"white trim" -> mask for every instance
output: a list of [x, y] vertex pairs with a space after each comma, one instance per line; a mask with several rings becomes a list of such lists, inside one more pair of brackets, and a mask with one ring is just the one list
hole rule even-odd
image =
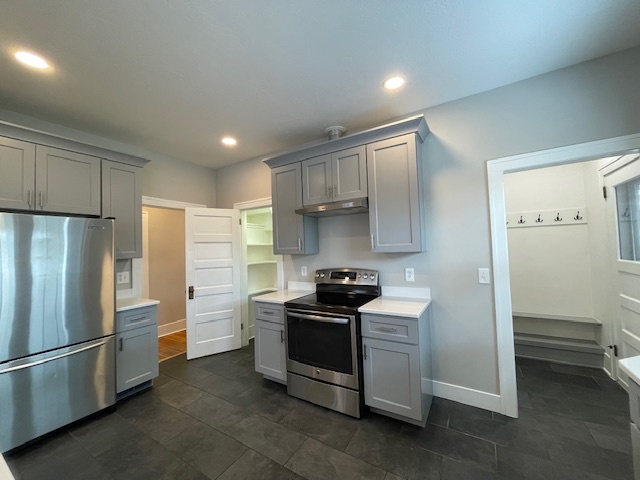
[[431, 299], [431, 291], [429, 287], [409, 287], [387, 286], [382, 286], [382, 296], [409, 298]]
[[636, 350], [640, 351], [640, 337], [635, 334], [629, 330], [625, 328], [622, 328], [622, 334], [624, 335], [626, 343], [630, 345]]
[[150, 206], [164, 208], [183, 210], [187, 208], [207, 208], [207, 205], [191, 203], [184, 202], [154, 197], [142, 196], [142, 205], [146, 206]]
[[[625, 152], [640, 148], [640, 134], [625, 136], [501, 158], [486, 162], [487, 166], [490, 224], [494, 287], [499, 386], [500, 395], [495, 396], [499, 401], [499, 412], [512, 417], [517, 417], [518, 412], [512, 313], [508, 256], [504, 187], [503, 177], [505, 173], [577, 162], [611, 156], [612, 153]], [[434, 385], [434, 392], [441, 388]]]
[[501, 413], [501, 396], [499, 395], [438, 381], [432, 381], [422, 378], [422, 392], [428, 393], [430, 382], [432, 385], [433, 396], [447, 399], [483, 409]]
[[434, 395], [433, 394], [433, 382], [431, 379], [421, 378], [421, 388], [422, 394]]
[[181, 331], [186, 330], [186, 319], [182, 319], [177, 321], [158, 326], [158, 337], [166, 336], [167, 335]]
[[272, 205], [272, 201], [271, 197], [267, 197], [248, 201], [233, 203], [233, 209], [242, 210], [246, 210], [264, 207], [269, 207]]

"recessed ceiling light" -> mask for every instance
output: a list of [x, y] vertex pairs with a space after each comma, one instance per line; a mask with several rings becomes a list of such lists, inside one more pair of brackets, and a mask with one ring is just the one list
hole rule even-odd
[[222, 143], [227, 146], [234, 146], [237, 144], [237, 140], [233, 137], [227, 136], [223, 138], [222, 139]]
[[399, 76], [395, 76], [387, 79], [383, 84], [384, 88], [388, 90], [394, 90], [399, 88], [405, 83], [405, 79], [403, 77]]
[[17, 60], [26, 65], [38, 69], [45, 69], [49, 67], [49, 64], [41, 57], [32, 53], [24, 51], [19, 51], [14, 54]]

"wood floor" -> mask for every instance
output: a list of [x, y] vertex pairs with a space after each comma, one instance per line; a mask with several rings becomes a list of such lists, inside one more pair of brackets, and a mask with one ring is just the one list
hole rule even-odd
[[158, 338], [158, 348], [159, 360], [160, 362], [184, 353], [186, 352], [186, 330], [181, 331], [163, 336]]

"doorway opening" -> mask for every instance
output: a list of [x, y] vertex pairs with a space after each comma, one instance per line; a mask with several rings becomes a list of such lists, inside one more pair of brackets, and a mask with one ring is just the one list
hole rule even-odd
[[511, 299], [510, 274], [508, 251], [507, 217], [505, 201], [505, 175], [511, 172], [516, 172], [552, 166], [569, 164], [589, 160], [602, 159], [640, 148], [640, 134], [576, 145], [494, 160], [487, 162], [490, 220], [491, 226], [493, 270], [499, 381], [500, 389], [500, 409], [503, 414], [513, 417], [518, 417], [518, 403], [514, 339], [513, 312]]

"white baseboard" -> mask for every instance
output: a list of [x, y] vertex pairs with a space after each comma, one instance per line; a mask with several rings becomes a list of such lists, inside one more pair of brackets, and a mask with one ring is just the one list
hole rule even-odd
[[186, 329], [186, 319], [182, 319], [177, 321], [162, 325], [158, 326], [158, 335], [159, 337], [178, 332]]
[[500, 413], [501, 403], [501, 399], [500, 395], [490, 393], [469, 388], [437, 381], [432, 381], [423, 378], [421, 384], [423, 392], [428, 394], [431, 389], [434, 396], [443, 398], [483, 409], [493, 411]]

